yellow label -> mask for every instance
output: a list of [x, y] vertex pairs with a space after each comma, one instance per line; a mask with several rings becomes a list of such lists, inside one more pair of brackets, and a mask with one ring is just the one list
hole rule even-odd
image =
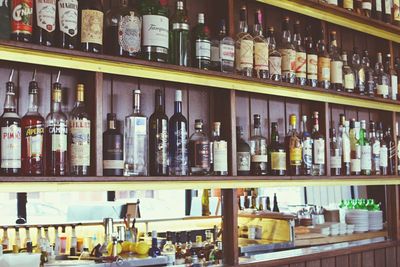
[[290, 49], [280, 49], [282, 63], [281, 68], [282, 66], [282, 72], [288, 72], [292, 71], [294, 72], [295, 67], [296, 53], [294, 50]]
[[341, 61], [331, 61], [331, 82], [333, 83], [342, 84], [343, 82], [343, 74], [342, 70], [343, 66], [343, 62]]
[[393, 14], [395, 22], [396, 21], [400, 21], [400, 0], [393, 0], [393, 10], [394, 14]]
[[81, 30], [81, 42], [84, 43], [93, 43], [101, 45], [103, 44], [103, 16], [104, 18], [103, 12], [95, 10], [88, 10], [84, 9], [83, 11], [82, 9]]
[[343, 8], [348, 9], [353, 9], [353, 0], [344, 0], [343, 3]]
[[286, 153], [284, 152], [272, 152], [271, 155], [271, 169], [274, 170], [286, 170]]
[[306, 78], [307, 64], [307, 57], [306, 53], [302, 52], [296, 52], [295, 68], [296, 76], [296, 77], [301, 78]]
[[331, 59], [330, 58], [320, 57], [318, 59], [318, 80], [321, 81], [330, 81], [330, 63]]
[[301, 165], [302, 153], [302, 149], [299, 147], [292, 147], [294, 148], [290, 148], [290, 165], [294, 166], [293, 165], [297, 166]]
[[354, 81], [354, 74], [352, 73], [350, 74], [345, 74], [344, 79], [344, 85], [345, 89], [354, 89], [355, 86]]
[[252, 40], [241, 40], [240, 45], [240, 67], [241, 69], [246, 68], [252, 68], [253, 66], [253, 48], [254, 44]]
[[269, 56], [268, 44], [263, 42], [261, 43], [257, 43], [256, 41], [254, 49], [255, 69], [258, 70], [268, 70], [268, 54]]

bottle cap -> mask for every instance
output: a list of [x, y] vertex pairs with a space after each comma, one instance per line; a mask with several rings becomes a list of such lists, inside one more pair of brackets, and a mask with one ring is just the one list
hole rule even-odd
[[139, 89], [134, 89], [133, 92], [135, 94], [141, 94], [141, 90]]
[[305, 122], [307, 122], [307, 115], [303, 115], [302, 117], [302, 121]]
[[198, 23], [200, 23], [204, 24], [205, 20], [205, 18], [204, 13], [199, 13], [198, 16]]
[[154, 230], [152, 232], [152, 238], [157, 238], [157, 232], [158, 231]]
[[195, 122], [195, 129], [202, 129], [203, 125], [203, 120], [201, 119], [196, 119]]
[[183, 10], [183, 1], [177, 1], [177, 9], [179, 10]]
[[180, 90], [176, 90], [175, 93], [175, 102], [182, 102], [182, 91]]
[[297, 122], [297, 118], [295, 114], [291, 114], [290, 117], [290, 125], [294, 125], [295, 126]]

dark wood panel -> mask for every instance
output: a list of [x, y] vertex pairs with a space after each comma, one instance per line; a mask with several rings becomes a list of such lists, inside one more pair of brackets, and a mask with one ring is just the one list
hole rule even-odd
[[224, 260], [224, 264], [233, 265], [238, 264], [239, 248], [238, 250], [238, 217], [237, 213], [238, 209], [236, 189], [222, 189], [223, 213], [223, 234]]
[[397, 261], [396, 252], [396, 247], [390, 247], [385, 249], [385, 257], [386, 267], [396, 267], [396, 259]]
[[360, 253], [355, 253], [350, 255], [349, 256], [349, 266], [352, 267], [362, 267], [362, 254]]
[[305, 263], [297, 263], [293, 264], [288, 265], [291, 267], [306, 267]]
[[367, 251], [362, 253], [362, 266], [365, 267], [374, 267], [375, 260], [374, 257], [374, 251]]
[[336, 262], [334, 257], [330, 257], [332, 258], [327, 258], [321, 259], [321, 266], [328, 267], [334, 267], [336, 266]]
[[306, 263], [306, 267], [324, 267], [322, 266], [321, 265], [321, 261], [319, 260], [315, 260], [313, 261], [309, 261]]
[[[286, 114], [285, 104], [283, 99], [278, 97], [272, 97], [271, 95], [269, 102], [269, 119], [270, 123], [275, 122], [279, 123], [278, 124], [278, 130], [279, 134], [283, 142], [283, 138], [286, 134], [288, 130], [286, 122], [287, 112]], [[271, 126], [270, 124], [269, 127]]]
[[377, 249], [379, 250], [375, 250], [374, 253], [375, 266], [386, 266], [386, 260], [385, 249]]
[[336, 267], [349, 267], [349, 257], [348, 255], [344, 255], [342, 256], [337, 256], [335, 260]]

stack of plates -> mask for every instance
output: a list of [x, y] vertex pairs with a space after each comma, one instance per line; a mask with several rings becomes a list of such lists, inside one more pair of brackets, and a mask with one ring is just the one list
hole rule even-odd
[[339, 235], [346, 235], [347, 233], [347, 224], [343, 223], [340, 223], [339, 226]]
[[383, 229], [383, 215], [382, 211], [369, 211], [369, 231], [378, 231]]
[[335, 236], [339, 235], [340, 231], [340, 224], [338, 223], [332, 223], [330, 226], [330, 234], [331, 236]]
[[346, 213], [346, 223], [354, 225], [354, 232], [367, 232], [369, 229], [369, 212], [366, 210], [347, 210]]
[[355, 225], [349, 224], [347, 224], [347, 234], [353, 234], [354, 233]]

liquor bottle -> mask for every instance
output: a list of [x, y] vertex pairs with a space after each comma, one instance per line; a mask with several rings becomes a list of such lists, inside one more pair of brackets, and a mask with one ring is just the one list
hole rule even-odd
[[282, 60], [281, 66], [282, 68], [282, 81], [290, 83], [295, 83], [295, 71], [296, 51], [294, 46], [292, 43], [291, 33], [289, 27], [289, 17], [285, 17], [282, 24], [282, 31], [281, 46], [279, 50], [281, 54]]
[[392, 0], [382, 0], [383, 8], [382, 20], [387, 23], [391, 23], [392, 13]]
[[134, 57], [139, 57], [141, 46], [141, 30], [142, 23], [140, 15], [136, 10], [128, 6], [128, 0], [119, 0], [119, 6], [114, 7], [107, 12], [105, 16], [105, 48], [108, 54], [119, 56]]
[[372, 11], [372, 0], [362, 0], [362, 15], [366, 16], [367, 17], [371, 17]]
[[3, 113], [0, 118], [1, 148], [1, 167], [0, 172], [4, 175], [19, 175], [21, 171], [21, 120], [17, 112], [17, 109], [15, 95], [15, 85], [12, 81], [14, 73], [14, 69], [12, 69], [9, 80], [6, 84], [6, 95], [3, 109]]
[[254, 45], [253, 38], [248, 32], [247, 15], [247, 11], [246, 6], [243, 6], [240, 11], [240, 17], [239, 32], [236, 38], [236, 48], [235, 52], [236, 56], [236, 71], [244, 76], [251, 77], [253, 72], [253, 51]]
[[389, 97], [389, 93], [390, 77], [388, 73], [386, 73], [385, 69], [382, 63], [382, 53], [378, 53], [377, 60], [377, 65], [376, 74], [377, 78], [376, 85], [377, 90], [376, 92], [378, 97], [381, 97], [386, 99]]
[[268, 50], [269, 48], [267, 40], [263, 37], [263, 30], [262, 26], [263, 20], [262, 14], [260, 9], [258, 9], [255, 14], [255, 23], [253, 32], [254, 42], [254, 67], [255, 77], [262, 79], [269, 79], [269, 69], [268, 62], [269, 52]]
[[344, 91], [349, 93], [353, 93], [355, 88], [355, 75], [354, 71], [348, 64], [348, 58], [347, 53], [346, 51], [342, 51], [343, 68], [342, 73], [343, 71], [343, 85]]
[[243, 138], [243, 129], [240, 125], [236, 127], [237, 141], [237, 151], [236, 155], [237, 161], [237, 175], [240, 176], [246, 176], [250, 174], [251, 156], [250, 151], [250, 147], [247, 143]]
[[393, 0], [392, 13], [392, 23], [397, 26], [400, 26], [400, 0]]
[[175, 265], [176, 259], [175, 254], [176, 256], [176, 248], [175, 246], [172, 242], [172, 233], [168, 231], [167, 230], [166, 237], [166, 241], [162, 249], [161, 254], [162, 256], [166, 256], [167, 258], [167, 265], [172, 266], [170, 265]]
[[319, 39], [317, 43], [318, 61], [318, 83], [319, 87], [324, 89], [328, 89], [330, 88], [331, 68], [330, 70], [331, 64], [331, 59], [326, 47], [325, 43], [324, 30], [325, 29], [321, 28]]
[[387, 146], [388, 152], [388, 162], [387, 167], [388, 165], [387, 175], [394, 175], [395, 173], [395, 157], [396, 147], [392, 136], [391, 129], [392, 128], [388, 127], [384, 138], [385, 138], [386, 148]]
[[380, 164], [379, 162], [380, 170], [380, 174], [383, 175], [388, 175], [388, 148], [386, 145], [386, 141], [384, 137], [382, 122], [379, 122], [377, 125], [377, 132], [376, 130], [377, 139], [379, 140], [380, 144]]
[[377, 20], [382, 20], [382, 0], [372, 0], [372, 17]]
[[366, 87], [365, 80], [365, 71], [364, 66], [361, 62], [361, 58], [357, 47], [354, 47], [353, 51], [352, 60], [352, 66], [354, 71], [355, 77], [355, 89], [358, 94], [363, 95], [365, 94], [365, 85]]
[[11, 30], [10, 19], [10, 5], [9, 1], [6, 1], [2, 0], [0, 4], [0, 39], [6, 40], [10, 39]]
[[342, 175], [348, 176], [351, 175], [351, 145], [349, 133], [350, 127], [350, 123], [348, 120], [344, 120], [341, 134], [342, 150]]
[[269, 72], [270, 80], [276, 81], [280, 81], [282, 80], [281, 65], [281, 55], [277, 48], [276, 40], [274, 34], [274, 28], [269, 26], [267, 36], [267, 41], [269, 45], [269, 60], [268, 58]]
[[371, 169], [371, 174], [374, 175], [379, 175], [381, 174], [380, 169], [380, 150], [381, 144], [379, 139], [376, 134], [376, 127], [375, 122], [371, 121], [370, 120], [369, 127], [369, 139], [372, 149], [372, 155], [371, 160], [372, 164]]
[[32, 41], [33, 29], [33, 0], [9, 0], [10, 6], [10, 10], [11, 36], [10, 36], [12, 40], [24, 42], [28, 42], [28, 43]]
[[361, 147], [358, 141], [358, 138], [356, 128], [356, 122], [353, 118], [350, 122], [350, 128], [349, 135], [351, 151], [351, 175], [360, 175], [361, 171]]
[[203, 189], [202, 198], [201, 197], [202, 211], [202, 216], [210, 216], [210, 204], [209, 200], [210, 196], [210, 190], [208, 189]]
[[56, 24], [56, 0], [35, 0], [34, 8], [36, 17], [34, 25], [34, 31], [35, 43], [46, 46], [55, 46]]
[[286, 174], [286, 164], [287, 160], [286, 151], [284, 145], [280, 143], [279, 136], [278, 127], [278, 123], [276, 122], [272, 122], [271, 125], [271, 141], [269, 149], [270, 165], [271, 175], [276, 176], [285, 176]]
[[148, 132], [147, 119], [141, 112], [141, 105], [140, 101], [141, 91], [138, 89], [133, 90], [133, 113], [125, 118], [124, 137], [125, 148], [124, 151], [124, 176], [147, 176], [147, 158], [148, 154], [147, 139]]
[[223, 140], [221, 140], [220, 133], [221, 122], [214, 122], [213, 127], [213, 131], [212, 138], [210, 144], [210, 153], [211, 151], [210, 157], [211, 169], [214, 175], [221, 176], [223, 176], [228, 175], [228, 171], [227, 142]]
[[395, 124], [395, 134], [397, 142], [396, 155], [397, 153], [397, 174], [399, 174], [400, 172], [400, 141], [399, 126], [397, 121]]
[[313, 38], [312, 38], [310, 26], [306, 26], [308, 27], [306, 29], [308, 33], [306, 36], [305, 46], [306, 50], [307, 58], [306, 62], [307, 76], [307, 80], [306, 84], [309, 86], [313, 87], [317, 87], [318, 85], [318, 55], [315, 47], [313, 42]]
[[293, 176], [296, 176], [301, 175], [302, 157], [302, 144], [301, 139], [296, 129], [297, 122], [297, 118], [295, 114], [291, 114], [289, 118], [289, 128], [288, 133], [286, 137], [286, 149], [289, 153], [289, 157], [287, 157], [287, 163], [289, 170], [289, 174]]
[[59, 72], [55, 83], [53, 83], [52, 94], [52, 104], [50, 113], [46, 116], [46, 128], [45, 132], [46, 148], [46, 170], [48, 175], [55, 176], [63, 176], [67, 175], [67, 152], [68, 124], [67, 117], [62, 111], [61, 106], [62, 96], [62, 92], [61, 83], [59, 83], [60, 72]]
[[6, 227], [3, 227], [3, 236], [1, 240], [2, 240], [1, 244], [4, 251], [5, 250], [9, 249], [9, 241], [8, 232]]
[[371, 147], [370, 140], [368, 140], [366, 129], [366, 122], [365, 120], [361, 120], [361, 125], [359, 143], [361, 147], [361, 174], [364, 175], [371, 175], [372, 165], [372, 161], [371, 157], [372, 155], [372, 151]]
[[295, 83], [299, 85], [306, 85], [307, 81], [307, 56], [305, 48], [303, 47], [302, 40], [300, 32], [300, 21], [297, 20], [295, 23], [294, 28], [293, 44], [295, 48], [296, 53], [295, 66]]
[[157, 231], [153, 230], [152, 233], [152, 245], [150, 249], [149, 250], [148, 255], [153, 258], [157, 258], [156, 257], [161, 255], [161, 251], [158, 247], [157, 236]]
[[343, 8], [350, 11], [353, 11], [354, 7], [353, 0], [343, 0]]
[[98, 0], [88, 0], [84, 1], [81, 1], [81, 10], [80, 14], [81, 18], [80, 27], [81, 36], [80, 40], [81, 44], [81, 50], [85, 52], [102, 53], [103, 47], [103, 25], [104, 15], [103, 10], [102, 1]]
[[174, 115], [170, 118], [169, 125], [169, 143], [170, 161], [170, 165], [169, 169], [171, 175], [178, 176], [185, 176], [189, 174], [188, 163], [188, 133], [187, 120], [182, 113], [182, 90], [175, 90]]
[[[341, 164], [340, 146], [339, 142], [337, 140], [337, 136], [335, 127], [332, 125], [330, 129], [330, 161], [331, 175], [333, 176], [337, 176], [341, 175], [341, 168], [342, 162]], [[334, 122], [331, 123], [334, 124]]]
[[258, 114], [254, 114], [254, 125], [253, 123], [254, 131], [253, 135], [250, 139], [251, 157], [251, 174], [257, 176], [264, 175], [268, 175], [268, 169], [267, 140], [261, 133], [261, 116]]
[[155, 176], [165, 176], [169, 175], [169, 164], [168, 159], [169, 155], [168, 128], [168, 118], [165, 112], [164, 97], [163, 92], [158, 88], [155, 93], [155, 109], [154, 113], [150, 116], [149, 121], [149, 171], [150, 175]]
[[123, 136], [120, 132], [118, 128], [116, 114], [112, 112], [107, 114], [107, 128], [103, 135], [103, 176], [122, 176], [124, 167], [123, 156]]
[[276, 193], [274, 193], [273, 206], [273, 210], [271, 211], [276, 212], [280, 212], [278, 205], [278, 203]]
[[313, 151], [311, 134], [308, 132], [307, 127], [307, 116], [303, 114], [301, 123], [300, 128], [301, 133], [300, 133], [303, 150], [302, 148], [302, 175], [306, 175], [307, 176], [312, 174], [312, 163]]
[[[210, 66], [210, 70], [219, 71], [220, 71], [221, 66], [220, 65], [221, 60], [220, 57], [220, 42], [219, 33], [218, 35], [213, 37], [211, 40], [211, 55]], [[219, 31], [221, 31], [221, 24], [219, 27]]]
[[389, 52], [387, 55], [386, 53], [386, 58], [384, 67], [384, 71], [389, 75], [389, 98], [393, 100], [397, 100], [398, 90], [398, 76], [396, 72], [391, 66], [391, 55]]
[[58, 36], [59, 42], [59, 47], [66, 49], [77, 49], [78, 43], [78, 17], [79, 7], [78, 0], [58, 0], [57, 6], [58, 12], [59, 38]]
[[330, 41], [331, 39], [330, 48], [330, 55], [331, 59], [330, 66], [330, 72], [331, 76], [330, 80], [331, 84], [331, 88], [332, 90], [341, 91], [343, 90], [343, 62], [338, 50], [336, 36], [336, 31], [332, 31], [330, 34]]
[[189, 48], [190, 44], [189, 33], [189, 29], [188, 18], [186, 10], [184, 7], [184, 1], [177, 1], [176, 6], [177, 4], [175, 13], [172, 18], [171, 25], [172, 25], [170, 43], [171, 41], [170, 50], [170, 63], [181, 66], [190, 66], [189, 55]]
[[204, 13], [198, 13], [198, 23], [193, 31], [194, 37], [194, 42], [193, 49], [194, 53], [193, 60], [193, 67], [201, 69], [206, 69], [204, 70], [210, 69], [211, 59], [211, 44], [209, 34], [209, 30], [205, 23]]
[[360, 16], [363, 12], [363, 7], [362, 9], [363, 1], [364, 0], [354, 0], [354, 9], [355, 13], [360, 14]]
[[209, 140], [206, 133], [203, 132], [203, 121], [200, 119], [195, 119], [195, 132], [191, 136], [189, 140], [189, 153], [190, 171], [191, 175], [208, 175], [210, 172], [210, 149]]
[[319, 114], [316, 110], [313, 114], [313, 121], [314, 119], [312, 135], [313, 143], [313, 158], [312, 175], [315, 176], [321, 176], [325, 175], [325, 143], [324, 136], [320, 133], [319, 128]]
[[374, 91], [375, 85], [374, 76], [374, 72], [370, 65], [369, 55], [367, 50], [366, 49], [363, 53], [362, 63], [365, 74], [365, 94], [371, 97], [374, 97]]
[[166, 6], [167, 1], [151, 0], [153, 1], [140, 1], [140, 12], [142, 15], [142, 55], [144, 59], [151, 61], [164, 62], [168, 62], [169, 46], [169, 25], [168, 10]]
[[43, 118], [38, 111], [39, 106], [38, 101], [38, 90], [39, 92], [38, 84], [35, 79], [36, 73], [35, 69], [32, 80], [29, 84], [29, 101], [28, 110], [21, 122], [22, 132], [22, 173], [27, 176], [34, 175], [44, 175], [44, 135], [45, 123]]
[[69, 151], [70, 153], [70, 174], [78, 176], [85, 176], [89, 174], [90, 168], [90, 139], [91, 120], [89, 116], [85, 105], [84, 98], [84, 84], [78, 84], [76, 91], [76, 100], [75, 105], [70, 114], [69, 123], [69, 141], [70, 147]]
[[219, 71], [226, 73], [234, 73], [235, 69], [235, 43], [233, 39], [229, 36], [227, 35], [226, 30], [226, 25], [225, 20], [221, 20], [220, 26], [219, 41], [219, 49], [220, 67]]

